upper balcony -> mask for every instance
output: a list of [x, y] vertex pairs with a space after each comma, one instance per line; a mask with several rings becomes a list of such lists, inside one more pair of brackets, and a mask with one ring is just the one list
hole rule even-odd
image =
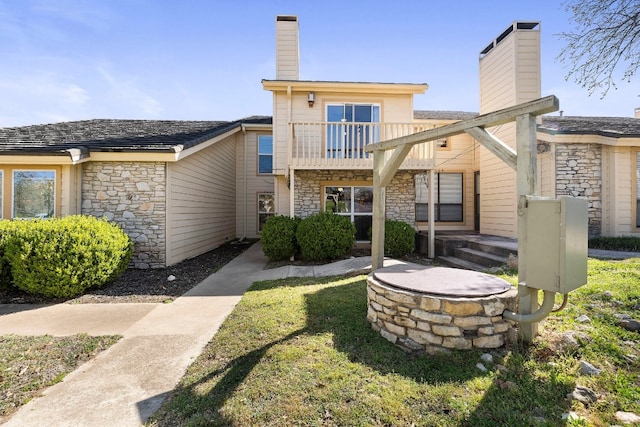
[[[364, 151], [364, 146], [434, 128], [432, 124], [408, 123], [350, 122], [295, 122], [290, 124], [291, 134], [289, 141], [289, 163], [293, 169], [373, 169], [373, 155]], [[435, 166], [437, 148], [442, 141], [432, 141], [414, 146], [402, 164], [401, 169], [429, 169]], [[391, 152], [387, 151], [385, 155], [389, 156]]]

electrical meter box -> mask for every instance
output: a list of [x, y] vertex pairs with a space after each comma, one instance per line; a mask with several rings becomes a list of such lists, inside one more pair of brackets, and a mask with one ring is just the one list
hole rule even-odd
[[556, 199], [527, 196], [526, 225], [527, 234], [526, 243], [526, 286], [532, 288], [565, 294], [587, 283], [588, 231], [588, 200], [571, 197], [563, 197]]

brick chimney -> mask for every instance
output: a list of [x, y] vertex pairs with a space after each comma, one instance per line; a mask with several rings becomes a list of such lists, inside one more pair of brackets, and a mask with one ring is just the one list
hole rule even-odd
[[299, 46], [298, 33], [299, 31], [298, 20], [296, 16], [277, 16], [276, 21], [276, 80], [299, 80]]

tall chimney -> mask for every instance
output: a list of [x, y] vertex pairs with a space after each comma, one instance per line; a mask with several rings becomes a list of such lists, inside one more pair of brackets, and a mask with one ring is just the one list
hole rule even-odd
[[640, 107], [636, 108], [635, 107], [634, 113], [634, 117], [636, 118], [640, 118]]
[[299, 80], [299, 53], [298, 30], [298, 21], [296, 16], [277, 16], [276, 21], [276, 80]]

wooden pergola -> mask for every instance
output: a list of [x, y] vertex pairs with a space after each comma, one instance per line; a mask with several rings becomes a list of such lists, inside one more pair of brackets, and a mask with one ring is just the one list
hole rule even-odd
[[[383, 267], [384, 251], [386, 189], [403, 161], [414, 145], [436, 140], [463, 133], [467, 133], [517, 172], [518, 222], [518, 280], [520, 284], [526, 283], [526, 213], [525, 204], [527, 195], [536, 195], [538, 186], [536, 182], [537, 170], [536, 116], [559, 110], [559, 99], [552, 95], [532, 101], [433, 129], [369, 145], [365, 148], [365, 152], [372, 152], [374, 161], [373, 178], [374, 191], [373, 200], [372, 247], [372, 270]], [[516, 151], [485, 130], [486, 128], [516, 121]], [[534, 313], [538, 307], [538, 290], [519, 285], [519, 311], [523, 314]], [[520, 329], [522, 338], [529, 341], [537, 335], [537, 323], [531, 323]], [[433, 254], [434, 246], [434, 221], [429, 221], [429, 255]], [[429, 203], [429, 219], [434, 218], [433, 203]], [[431, 170], [430, 182], [433, 182], [433, 170]], [[386, 156], [386, 151], [391, 151], [390, 156]]]

